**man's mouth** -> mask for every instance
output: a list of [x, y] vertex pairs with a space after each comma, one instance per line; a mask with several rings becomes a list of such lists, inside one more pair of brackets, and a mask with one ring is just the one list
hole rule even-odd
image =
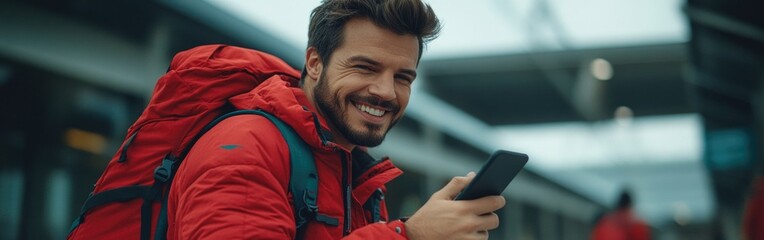
[[379, 117], [383, 116], [387, 111], [386, 111], [382, 109], [376, 108], [366, 105], [358, 103], [354, 103], [354, 106], [358, 109], [369, 114], [374, 116]]

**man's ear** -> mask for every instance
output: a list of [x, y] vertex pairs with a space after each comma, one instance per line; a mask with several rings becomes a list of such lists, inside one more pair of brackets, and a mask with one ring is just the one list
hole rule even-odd
[[305, 61], [306, 65], [305, 66], [307, 73], [307, 77], [314, 80], [318, 80], [320, 75], [323, 70], [323, 64], [316, 48], [314, 47], [309, 47], [306, 52]]

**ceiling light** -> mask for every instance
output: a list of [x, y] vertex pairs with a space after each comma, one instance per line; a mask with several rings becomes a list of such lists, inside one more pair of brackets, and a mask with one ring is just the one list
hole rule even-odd
[[598, 58], [593, 60], [590, 64], [590, 72], [593, 77], [599, 80], [605, 81], [611, 79], [613, 75], [613, 69], [611, 64], [606, 60], [601, 58]]
[[614, 118], [617, 123], [622, 126], [626, 126], [630, 125], [633, 119], [634, 114], [631, 108], [624, 106], [620, 106], [615, 110], [614, 114]]

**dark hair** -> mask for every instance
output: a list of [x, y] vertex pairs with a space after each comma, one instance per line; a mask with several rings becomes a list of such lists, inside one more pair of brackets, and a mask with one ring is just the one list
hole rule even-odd
[[[308, 47], [315, 47], [321, 60], [326, 64], [336, 48], [342, 44], [345, 23], [352, 18], [359, 17], [368, 19], [379, 26], [399, 34], [409, 34], [417, 36], [419, 44], [418, 61], [421, 57], [424, 45], [431, 40], [437, 37], [441, 27], [438, 19], [429, 5], [417, 0], [324, 0], [321, 5], [315, 8], [311, 14], [308, 36]], [[305, 77], [306, 72], [304, 68], [301, 78]]]
[[632, 200], [631, 191], [627, 189], [626, 190], [622, 190], [622, 191], [619, 197], [616, 207], [618, 209], [622, 209], [629, 208], [631, 207], [633, 203]]

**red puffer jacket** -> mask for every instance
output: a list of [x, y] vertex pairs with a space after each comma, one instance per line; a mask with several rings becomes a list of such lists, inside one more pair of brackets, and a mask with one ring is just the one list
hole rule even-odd
[[757, 240], [764, 239], [764, 176], [759, 176], [754, 181], [752, 187], [752, 192], [747, 201], [748, 201], [744, 214], [743, 222], [742, 226], [744, 239], [749, 240]]
[[651, 239], [651, 234], [649, 225], [648, 225], [634, 214], [631, 209], [618, 209], [606, 215], [598, 222], [591, 236], [591, 240], [647, 240]]
[[[240, 115], [225, 120], [206, 133], [195, 145], [179, 168], [170, 190], [168, 203], [169, 239], [295, 239], [296, 229], [289, 190], [290, 163], [288, 148], [279, 131], [269, 120], [257, 115]], [[384, 184], [403, 173], [387, 159], [372, 164], [353, 174], [353, 168], [360, 169], [358, 165], [365, 154], [357, 150], [352, 153], [329, 140], [326, 121], [317, 115], [302, 90], [277, 77], [272, 77], [251, 91], [231, 98], [230, 102], [239, 109], [261, 109], [274, 115], [292, 127], [312, 147], [319, 177], [318, 213], [340, 220], [336, 226], [316, 221], [310, 222], [304, 235], [306, 239], [406, 239], [403, 223], [398, 220], [385, 223], [370, 223], [371, 213], [362, 207], [376, 189], [384, 189]], [[387, 212], [382, 202], [382, 220], [387, 221]]]

